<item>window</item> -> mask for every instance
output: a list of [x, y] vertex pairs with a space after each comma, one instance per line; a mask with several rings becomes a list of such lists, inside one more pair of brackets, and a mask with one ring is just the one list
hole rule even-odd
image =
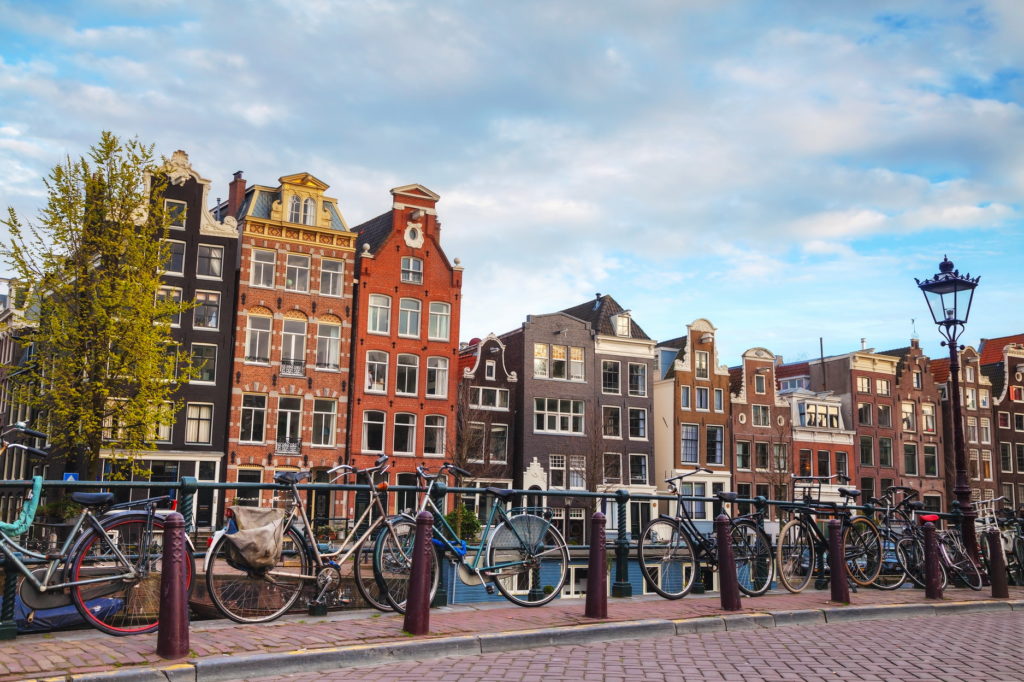
[[873, 448], [873, 439], [869, 436], [860, 436], [860, 465], [870, 466], [874, 465]]
[[619, 407], [611, 406], [602, 406], [602, 413], [603, 433], [604, 437], [621, 438], [621, 412]]
[[410, 299], [402, 298], [400, 302], [399, 325], [398, 336], [415, 337], [419, 337], [420, 324], [421, 302], [416, 299]]
[[821, 476], [831, 476], [831, 453], [826, 450], [819, 450], [817, 453], [817, 471], [816, 475]]
[[684, 464], [696, 464], [699, 460], [699, 427], [695, 424], [680, 424], [680, 435], [681, 445], [680, 450], [681, 462]]
[[891, 406], [887, 405], [878, 405], [878, 426], [887, 427], [892, 427], [892, 417]]
[[966, 403], [965, 407], [968, 409], [977, 409], [977, 393], [976, 389], [972, 388], [966, 388]]
[[709, 407], [709, 388], [697, 387], [695, 392], [696, 398], [696, 410], [708, 411]]
[[1017, 443], [1015, 447], [1017, 470], [1020, 473], [1024, 473], [1024, 443]]
[[918, 475], [918, 468], [917, 445], [912, 443], [906, 443], [904, 446], [904, 471], [905, 475], [912, 476]]
[[748, 470], [751, 468], [750, 452], [750, 443], [745, 441], [737, 441], [735, 451], [735, 460], [737, 469]]
[[549, 376], [549, 348], [548, 344], [534, 343], [534, 376], [542, 378]]
[[689, 410], [691, 407], [691, 388], [688, 386], [680, 386], [680, 403], [681, 409], [685, 409]]
[[340, 325], [324, 323], [318, 323], [316, 359], [317, 369], [323, 369], [336, 370], [340, 369], [339, 363], [340, 345]]
[[197, 248], [197, 276], [201, 278], [221, 279], [223, 270], [223, 247], [203, 244], [199, 244]]
[[186, 410], [186, 427], [185, 442], [197, 444], [212, 444], [212, 424], [213, 404], [189, 403]]
[[292, 196], [289, 205], [289, 222], [296, 223], [301, 223], [301, 200], [296, 196]]
[[892, 438], [879, 438], [879, 466], [884, 467], [893, 467], [893, 463]]
[[[777, 472], [782, 472], [789, 473], [788, 453], [785, 444], [773, 444], [774, 464], [774, 470]], [[781, 497], [776, 499], [782, 499]]]
[[825, 405], [809, 403], [801, 403], [800, 407], [801, 411], [801, 424], [809, 427], [828, 428], [840, 428], [839, 408], [835, 405]]
[[1019, 432], [1024, 430], [1024, 414], [1018, 413], [1014, 415], [1014, 430]]
[[1010, 416], [1009, 412], [998, 412], [997, 417], [998, 428], [1008, 429], [1012, 428], [1011, 427]]
[[263, 443], [265, 436], [266, 395], [243, 394], [241, 421], [240, 442]]
[[195, 295], [196, 305], [194, 311], [193, 328], [212, 329], [217, 329], [219, 322], [219, 309], [220, 293], [216, 292], [201, 291], [197, 291]]
[[856, 378], [857, 392], [866, 393], [870, 393], [871, 380], [867, 377], [860, 376]]
[[164, 210], [169, 219], [169, 227], [176, 229], [184, 229], [187, 215], [187, 204], [183, 201], [168, 199], [164, 199]]
[[1013, 473], [1013, 468], [1012, 449], [1010, 443], [1002, 442], [1004, 443], [1000, 443], [1000, 471], [1008, 473]]
[[965, 368], [965, 380], [968, 382], [975, 382], [975, 370], [973, 366], [967, 365]]
[[367, 351], [366, 388], [366, 392], [386, 393], [387, 387], [388, 359], [388, 353], [381, 351]]
[[926, 433], [936, 433], [936, 422], [935, 405], [930, 403], [925, 403], [921, 405], [922, 419], [922, 431]]
[[925, 476], [938, 476], [938, 454], [936, 445], [923, 445], [924, 473]]
[[416, 418], [414, 414], [399, 413], [394, 415], [394, 434], [393, 449], [395, 453], [404, 454], [413, 454], [415, 446], [415, 426]]
[[217, 346], [208, 344], [192, 344], [191, 348], [192, 356], [192, 365], [197, 369], [198, 374], [190, 383], [216, 383]]
[[551, 345], [551, 356], [550, 377], [557, 379], [567, 379], [568, 375], [567, 371], [568, 367], [568, 352], [566, 346], [556, 345]]
[[401, 262], [401, 281], [409, 283], [422, 284], [423, 280], [423, 261], [415, 257], [402, 257]]
[[836, 474], [845, 477], [849, 477], [848, 464], [848, 456], [846, 452], [839, 451], [835, 453], [836, 467]]
[[281, 371], [282, 375], [295, 376], [304, 376], [305, 356], [306, 322], [302, 320], [292, 319], [284, 319], [282, 327], [282, 352]]
[[979, 454], [977, 450], [971, 450], [969, 453], [968, 462], [969, 467], [968, 469], [970, 479], [978, 479], [980, 475], [979, 472]]
[[699, 379], [709, 379], [709, 353], [706, 351], [696, 351], [695, 356], [695, 376]]
[[175, 274], [180, 275], [184, 273], [185, 250], [186, 246], [184, 242], [176, 241], [166, 240], [167, 248], [167, 259], [164, 266], [164, 270], [166, 274]]
[[979, 389], [979, 404], [980, 408], [989, 408], [989, 391], [986, 389]]
[[[180, 305], [182, 298], [182, 289], [175, 287], [160, 287], [157, 292], [156, 297], [156, 301], [169, 301], [176, 305]], [[175, 312], [170, 318], [170, 326], [175, 327], [180, 326], [180, 312]]]
[[253, 249], [252, 258], [250, 286], [273, 288], [274, 284], [275, 252], [271, 251]]
[[617, 484], [622, 482], [621, 469], [621, 455], [618, 453], [604, 453], [603, 462], [604, 460], [604, 470], [603, 483], [608, 484]]
[[505, 389], [478, 387], [472, 387], [470, 390], [470, 405], [475, 408], [507, 411], [509, 404], [509, 391]]
[[344, 265], [343, 261], [335, 260], [321, 259], [320, 282], [320, 294], [327, 296], [342, 296], [342, 291], [343, 271]]
[[969, 417], [966, 421], [966, 438], [968, 442], [974, 443], [978, 443], [978, 434], [977, 419], [973, 417]]
[[901, 421], [903, 430], [908, 431], [916, 431], [916, 422], [914, 404], [907, 402], [901, 403]]
[[628, 391], [630, 396], [637, 396], [642, 397], [647, 395], [647, 367], [645, 364], [629, 363], [628, 368], [629, 375], [628, 378]]
[[858, 403], [857, 413], [858, 411], [858, 423], [862, 425], [872, 425], [872, 403]]
[[724, 428], [720, 426], [711, 426], [707, 426], [707, 450], [706, 455], [708, 464], [720, 465], [724, 463], [723, 452], [723, 438]]
[[[706, 516], [706, 503], [701, 500], [684, 500], [683, 505], [691, 516], [696, 519], [704, 519]], [[706, 483], [691, 483], [681, 482], [679, 490], [682, 495], [693, 497], [704, 497], [706, 492]]]
[[808, 449], [801, 449], [799, 452], [799, 476], [809, 476], [813, 475], [811, 459], [812, 451]]
[[923, 386], [923, 377], [922, 372], [918, 371], [914, 371], [912, 375], [913, 381], [913, 388], [917, 389], [921, 389]]
[[443, 455], [445, 451], [446, 435], [446, 417], [437, 415], [427, 415], [425, 418], [424, 437], [424, 455]]
[[767, 442], [755, 442], [755, 464], [756, 468], [763, 470], [767, 469], [769, 461], [768, 454], [769, 450]]
[[766, 427], [770, 427], [770, 408], [766, 405], [752, 405], [752, 422], [753, 426]]
[[629, 408], [629, 437], [632, 439], [647, 439], [647, 412], [645, 408]]
[[[171, 423], [155, 423], [151, 438], [158, 442], [171, 442], [173, 433], [173, 422]], [[173, 408], [173, 404], [169, 402], [164, 402], [164, 408], [169, 415]]]
[[287, 256], [285, 289], [291, 291], [308, 292], [310, 262], [310, 258], [305, 255], [291, 254]]
[[378, 334], [388, 334], [390, 331], [390, 320], [391, 300], [388, 296], [377, 294], [370, 294], [369, 299], [368, 332]]
[[1009, 396], [1011, 400], [1015, 402], [1019, 402], [1024, 401], [1024, 387], [1020, 386], [1009, 386]]
[[411, 354], [399, 354], [397, 358], [396, 387], [396, 394], [413, 395], [417, 393], [419, 357]]
[[484, 452], [486, 432], [486, 428], [485, 424], [477, 422], [472, 422], [469, 424], [465, 448], [468, 461], [481, 463], [484, 462]]
[[724, 412], [724, 389], [715, 388], [714, 391], [714, 410], [717, 412]]
[[384, 439], [385, 413], [381, 411], [364, 411], [363, 417], [362, 450], [365, 452], [382, 452], [384, 448]]
[[766, 394], [766, 385], [765, 376], [759, 373], [754, 375], [755, 394]]
[[553, 454], [549, 456], [549, 488], [565, 488], [565, 455]]
[[861, 483], [860, 487], [862, 492], [860, 498], [865, 500], [874, 497], [875, 482], [873, 477], [865, 477], [861, 479]]
[[248, 315], [246, 362], [269, 363], [270, 359], [270, 339], [272, 318], [253, 315]]
[[442, 398], [447, 396], [448, 380], [448, 358], [430, 357], [427, 363], [426, 388], [425, 395], [429, 397]]
[[630, 337], [630, 318], [628, 314], [623, 313], [615, 316], [615, 325], [616, 335], [620, 337]]
[[336, 401], [327, 399], [314, 399], [313, 417], [312, 440], [313, 445], [328, 446], [334, 445], [334, 441], [336, 418]]
[[890, 380], [884, 379], [877, 379], [875, 383], [876, 383], [876, 391], [877, 395], [882, 396], [887, 396], [891, 395], [891, 385]]
[[277, 442], [277, 451], [281, 452], [297, 454], [300, 440], [300, 429], [302, 417], [302, 398], [294, 397], [280, 397], [278, 405]]
[[485, 362], [485, 380], [495, 380], [496, 376], [496, 361], [490, 360]]
[[580, 434], [584, 433], [584, 401], [576, 400], [546, 398], [534, 398], [535, 412], [534, 428], [535, 432], [561, 433], [573, 433]]
[[992, 458], [991, 451], [987, 450], [982, 450], [981, 457], [982, 473], [984, 480], [992, 480]]
[[489, 454], [491, 464], [503, 464], [507, 463], [508, 436], [508, 426], [503, 424], [492, 424], [490, 428]]
[[630, 484], [635, 485], [644, 485], [648, 484], [648, 456], [645, 454], [630, 454]]
[[619, 387], [619, 375], [620, 363], [616, 361], [602, 360], [602, 392], [608, 394], [617, 394], [620, 392]]
[[313, 198], [307, 198], [303, 203], [303, 224], [310, 225], [316, 225], [316, 204]]
[[450, 333], [450, 303], [432, 302], [429, 305], [428, 338], [432, 340], [448, 341]]
[[569, 459], [570, 466], [569, 475], [569, 487], [575, 489], [586, 489], [586, 458], [582, 455], [572, 455]]
[[584, 353], [582, 347], [570, 347], [570, 380], [577, 381], [583, 381], [585, 377], [584, 372]]
[[980, 418], [980, 442], [983, 444], [991, 444], [991, 431], [990, 420], [987, 418]]

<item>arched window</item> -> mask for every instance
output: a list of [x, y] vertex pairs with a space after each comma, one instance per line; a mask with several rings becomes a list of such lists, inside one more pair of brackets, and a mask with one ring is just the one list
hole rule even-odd
[[298, 223], [301, 221], [301, 213], [300, 200], [296, 195], [291, 197], [289, 211], [289, 222]]
[[316, 225], [316, 204], [313, 198], [307, 198], [303, 204], [303, 224], [310, 225]]

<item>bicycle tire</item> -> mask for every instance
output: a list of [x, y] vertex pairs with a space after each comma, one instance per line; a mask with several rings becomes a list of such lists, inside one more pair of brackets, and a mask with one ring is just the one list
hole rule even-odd
[[817, 556], [812, 534], [798, 517], [786, 523], [780, 531], [776, 551], [778, 577], [784, 588], [793, 593], [799, 593], [807, 587], [815, 571]]
[[904, 585], [908, 579], [908, 575], [898, 560], [896, 553], [896, 547], [897, 541], [890, 539], [882, 539], [882, 561], [879, 573], [873, 583], [873, 587], [883, 590], [890, 591], [898, 589]]
[[1015, 535], [1013, 543], [1014, 569], [1011, 574], [1014, 580], [1015, 586], [1020, 586], [1024, 585], [1024, 539], [1019, 535]]
[[962, 583], [967, 587], [975, 591], [981, 591], [983, 584], [983, 579], [980, 569], [971, 559], [958, 540], [949, 539], [944, 537], [939, 539], [939, 548], [951, 579]]
[[[85, 621], [100, 631], [117, 636], [149, 633], [158, 629], [162, 564], [164, 519], [153, 516], [151, 530], [147, 531], [149, 515], [144, 513], [126, 513], [101, 519], [104, 536], [91, 529], [78, 540], [70, 554], [68, 573], [69, 582], [92, 579], [105, 573], [122, 574], [128, 571], [128, 565], [116, 558], [111, 549], [114, 545], [141, 573], [141, 579], [135, 581], [113, 580], [108, 583], [94, 583], [70, 587], [70, 591], [73, 603]], [[186, 593], [190, 592], [195, 570], [193, 558], [189, 550], [186, 565]], [[143, 549], [142, 544], [151, 545]]]
[[352, 563], [353, 567], [353, 580], [357, 590], [363, 600], [371, 607], [384, 612], [393, 611], [378, 583], [373, 571], [373, 561], [374, 547], [372, 543], [364, 541], [353, 553]]
[[548, 520], [534, 514], [521, 514], [512, 517], [497, 526], [490, 535], [487, 553], [489, 566], [494, 567], [503, 564], [511, 564], [493, 571], [489, 570], [493, 583], [505, 598], [516, 605], [530, 607], [540, 606], [549, 602], [559, 595], [568, 575], [569, 555], [567, 545], [559, 532]]
[[770, 589], [773, 577], [773, 554], [771, 542], [765, 531], [752, 521], [746, 520], [737, 520], [732, 523], [731, 532], [733, 553], [736, 569], [739, 589], [749, 596], [761, 596]]
[[977, 538], [979, 547], [980, 565], [985, 574], [991, 576], [991, 569], [990, 552], [991, 552], [988, 534], [984, 532], [977, 532]]
[[290, 526], [284, 532], [281, 556], [274, 567], [266, 571], [254, 571], [235, 561], [230, 552], [230, 541], [226, 535], [221, 536], [207, 553], [205, 571], [208, 594], [216, 608], [227, 618], [240, 623], [261, 623], [275, 620], [291, 609], [302, 593], [306, 579], [299, 576], [312, 575], [312, 561], [303, 535], [295, 528]]
[[[383, 526], [374, 546], [373, 565], [374, 575], [383, 596], [394, 611], [404, 614], [408, 593], [412, 568], [412, 559], [417, 525], [415, 521], [404, 519], [399, 519]], [[436, 551], [431, 548], [429, 555], [431, 559], [429, 600], [433, 601], [439, 581], [439, 564]]]
[[670, 519], [658, 518], [649, 522], [642, 531], [638, 544], [638, 558], [642, 574], [647, 585], [663, 598], [670, 599], [680, 599], [691, 591], [699, 574], [699, 561], [691, 543], [678, 522]]
[[863, 587], [871, 586], [881, 569], [882, 554], [880, 534], [876, 525], [866, 517], [859, 516], [854, 518], [844, 531], [843, 536], [844, 557], [849, 577], [857, 585]]

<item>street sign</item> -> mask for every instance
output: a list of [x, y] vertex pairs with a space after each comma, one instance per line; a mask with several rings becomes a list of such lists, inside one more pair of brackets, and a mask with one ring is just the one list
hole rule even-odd
[[75, 472], [64, 472], [62, 480], [67, 481], [79, 481], [79, 474]]

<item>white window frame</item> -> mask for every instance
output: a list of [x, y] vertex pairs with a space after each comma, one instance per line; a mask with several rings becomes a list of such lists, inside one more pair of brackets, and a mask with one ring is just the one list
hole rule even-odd
[[[622, 439], [622, 429], [621, 408], [617, 406], [602, 405], [602, 434], [604, 438], [617, 439]], [[616, 416], [617, 433], [611, 434], [606, 431], [607, 416], [614, 413]]]
[[[445, 416], [441, 415], [428, 415], [424, 415], [424, 456], [445, 456], [447, 432], [447, 421]], [[431, 439], [429, 434], [433, 432], [437, 440], [435, 444], [436, 450], [428, 450]]]
[[[273, 330], [273, 318], [265, 315], [261, 315], [247, 314], [245, 364], [259, 364], [266, 365], [270, 364], [271, 348], [271, 342]], [[257, 350], [261, 344], [261, 339], [265, 344], [267, 356], [265, 358], [255, 354], [253, 347], [255, 338]], [[268, 329], [257, 329], [253, 327], [254, 320], [266, 321]]]
[[430, 302], [428, 308], [428, 340], [447, 341], [450, 339], [451, 313], [451, 304], [444, 302]]
[[[413, 455], [416, 451], [416, 414], [403, 412], [398, 412], [393, 415], [393, 424], [392, 428], [393, 442], [393, 453], [401, 455]], [[399, 450], [399, 439], [398, 437], [399, 427], [408, 432], [408, 448]], [[400, 417], [403, 421], [400, 424]], [[405, 418], [410, 418], [406, 422]]]
[[[362, 414], [361, 449], [363, 453], [375, 453], [384, 452], [387, 439], [387, 412], [380, 410], [364, 410]], [[380, 428], [380, 449], [371, 449], [368, 442], [369, 430], [371, 426], [377, 426], [378, 424]], [[382, 418], [378, 421], [370, 421], [369, 416], [379, 414]]]
[[401, 266], [400, 279], [402, 283], [423, 284], [423, 274], [424, 276], [423, 261], [420, 257], [405, 256], [401, 258]]
[[[340, 355], [341, 325], [327, 322], [319, 322], [317, 328], [316, 369], [324, 371], [340, 371]], [[322, 333], [332, 329], [336, 333], [335, 337]]]
[[368, 299], [367, 333], [371, 334], [390, 335], [390, 316], [392, 300], [391, 297], [384, 294], [369, 294]]
[[195, 291], [197, 304], [199, 300], [200, 295], [213, 299], [216, 303], [214, 314], [214, 321], [217, 323], [211, 326], [197, 324], [197, 319], [200, 310], [204, 310], [210, 306], [203, 304], [199, 304], [194, 308], [193, 321], [193, 330], [218, 331], [221, 319], [220, 312], [220, 305], [222, 293], [218, 291], [200, 290]]
[[[342, 297], [344, 293], [343, 285], [344, 279], [344, 271], [345, 261], [335, 259], [321, 258], [320, 269], [319, 294], [324, 296], [331, 297]], [[333, 267], [337, 266], [337, 271], [328, 269], [328, 266]]]
[[[337, 400], [324, 398], [316, 398], [313, 402], [311, 443], [312, 447], [334, 447], [337, 427]], [[320, 408], [326, 403], [330, 404], [332, 410], [326, 411]], [[327, 442], [316, 442], [324, 434], [328, 435]]]
[[[649, 437], [649, 426], [646, 408], [629, 407], [627, 415], [628, 417], [627, 430], [630, 440], [641, 440], [646, 441]], [[641, 431], [640, 435], [633, 436], [633, 430], [634, 414], [641, 415]]]
[[[446, 398], [448, 394], [449, 359], [444, 357], [427, 357], [427, 364], [425, 390], [425, 396], [429, 398]], [[430, 390], [433, 377], [434, 391]]]
[[[265, 443], [266, 438], [267, 420], [267, 408], [268, 398], [267, 394], [243, 393], [241, 402], [239, 428], [239, 443], [251, 443], [260, 444]], [[262, 427], [259, 433], [250, 434], [251, 438], [247, 440], [244, 436], [243, 430], [245, 422], [245, 416], [248, 411], [253, 415], [259, 414]], [[262, 406], [245, 406], [246, 397], [261, 399], [263, 402]], [[254, 436], [259, 436], [258, 441]]]
[[[169, 221], [167, 226], [171, 229], [182, 230], [186, 229], [186, 223], [188, 216], [188, 206], [187, 202], [179, 200], [164, 198], [164, 212], [168, 215]], [[175, 218], [175, 209], [180, 209], [177, 214], [180, 218], [180, 225]]]
[[398, 336], [405, 338], [419, 338], [420, 334], [422, 303], [419, 299], [411, 298], [400, 298], [399, 315]]
[[[185, 264], [187, 256], [187, 245], [185, 241], [171, 239], [162, 240], [168, 245], [168, 255], [171, 254], [172, 245], [180, 245], [181, 247], [180, 270], [163, 269], [163, 273], [169, 275], [184, 276]], [[165, 263], [165, 266], [169, 266], [169, 263]]]
[[[396, 359], [396, 368], [395, 391], [395, 395], [414, 396], [418, 394], [418, 380], [420, 364], [420, 359], [418, 355], [407, 353], [398, 353]], [[403, 382], [403, 372], [406, 376], [406, 380], [410, 374], [412, 378], [412, 390], [399, 390], [409, 388], [406, 386], [402, 386]], [[414, 364], [408, 361], [410, 358], [414, 360]], [[408, 384], [408, 380], [403, 383]]]
[[695, 378], [703, 380], [710, 380], [710, 353], [707, 351], [695, 351], [694, 374]]
[[[253, 248], [251, 254], [250, 277], [249, 285], [253, 287], [274, 289], [276, 277], [276, 252], [272, 250], [258, 249]], [[269, 283], [266, 283], [267, 276], [269, 273]], [[264, 258], [269, 254], [269, 261]], [[262, 256], [265, 260], [259, 260]]]
[[[621, 395], [621, 362], [613, 360], [602, 360], [601, 369], [601, 390], [602, 394], [611, 395]], [[614, 389], [610, 389], [606, 384], [605, 378], [606, 372], [614, 367], [615, 383]]]
[[192, 357], [195, 358], [195, 350], [197, 346], [205, 348], [213, 348], [213, 364], [212, 369], [214, 378], [211, 380], [202, 380], [197, 377], [190, 380], [189, 384], [210, 385], [216, 385], [216, 379], [218, 355], [218, 348], [217, 344], [201, 343], [191, 343], [191, 349]]
[[[366, 375], [364, 389], [366, 393], [386, 394], [388, 385], [388, 374], [390, 358], [388, 352], [375, 349], [366, 351]], [[373, 379], [378, 377], [381, 369], [383, 369], [382, 382], [373, 381]], [[373, 386], [378, 383], [384, 383], [380, 389]], [[383, 359], [370, 357], [377, 354], [384, 357]]]
[[[223, 279], [224, 253], [224, 247], [222, 246], [201, 243], [197, 245], [196, 254], [196, 275], [197, 279], [215, 280], [219, 281]], [[206, 260], [210, 263], [218, 263], [219, 274], [215, 275], [205, 274], [201, 272], [202, 253], [204, 249], [209, 249], [209, 255]], [[212, 256], [216, 252], [217, 257]]]
[[311, 259], [308, 254], [294, 253], [289, 253], [286, 258], [285, 285], [285, 291], [308, 293], [309, 287], [311, 264]]

